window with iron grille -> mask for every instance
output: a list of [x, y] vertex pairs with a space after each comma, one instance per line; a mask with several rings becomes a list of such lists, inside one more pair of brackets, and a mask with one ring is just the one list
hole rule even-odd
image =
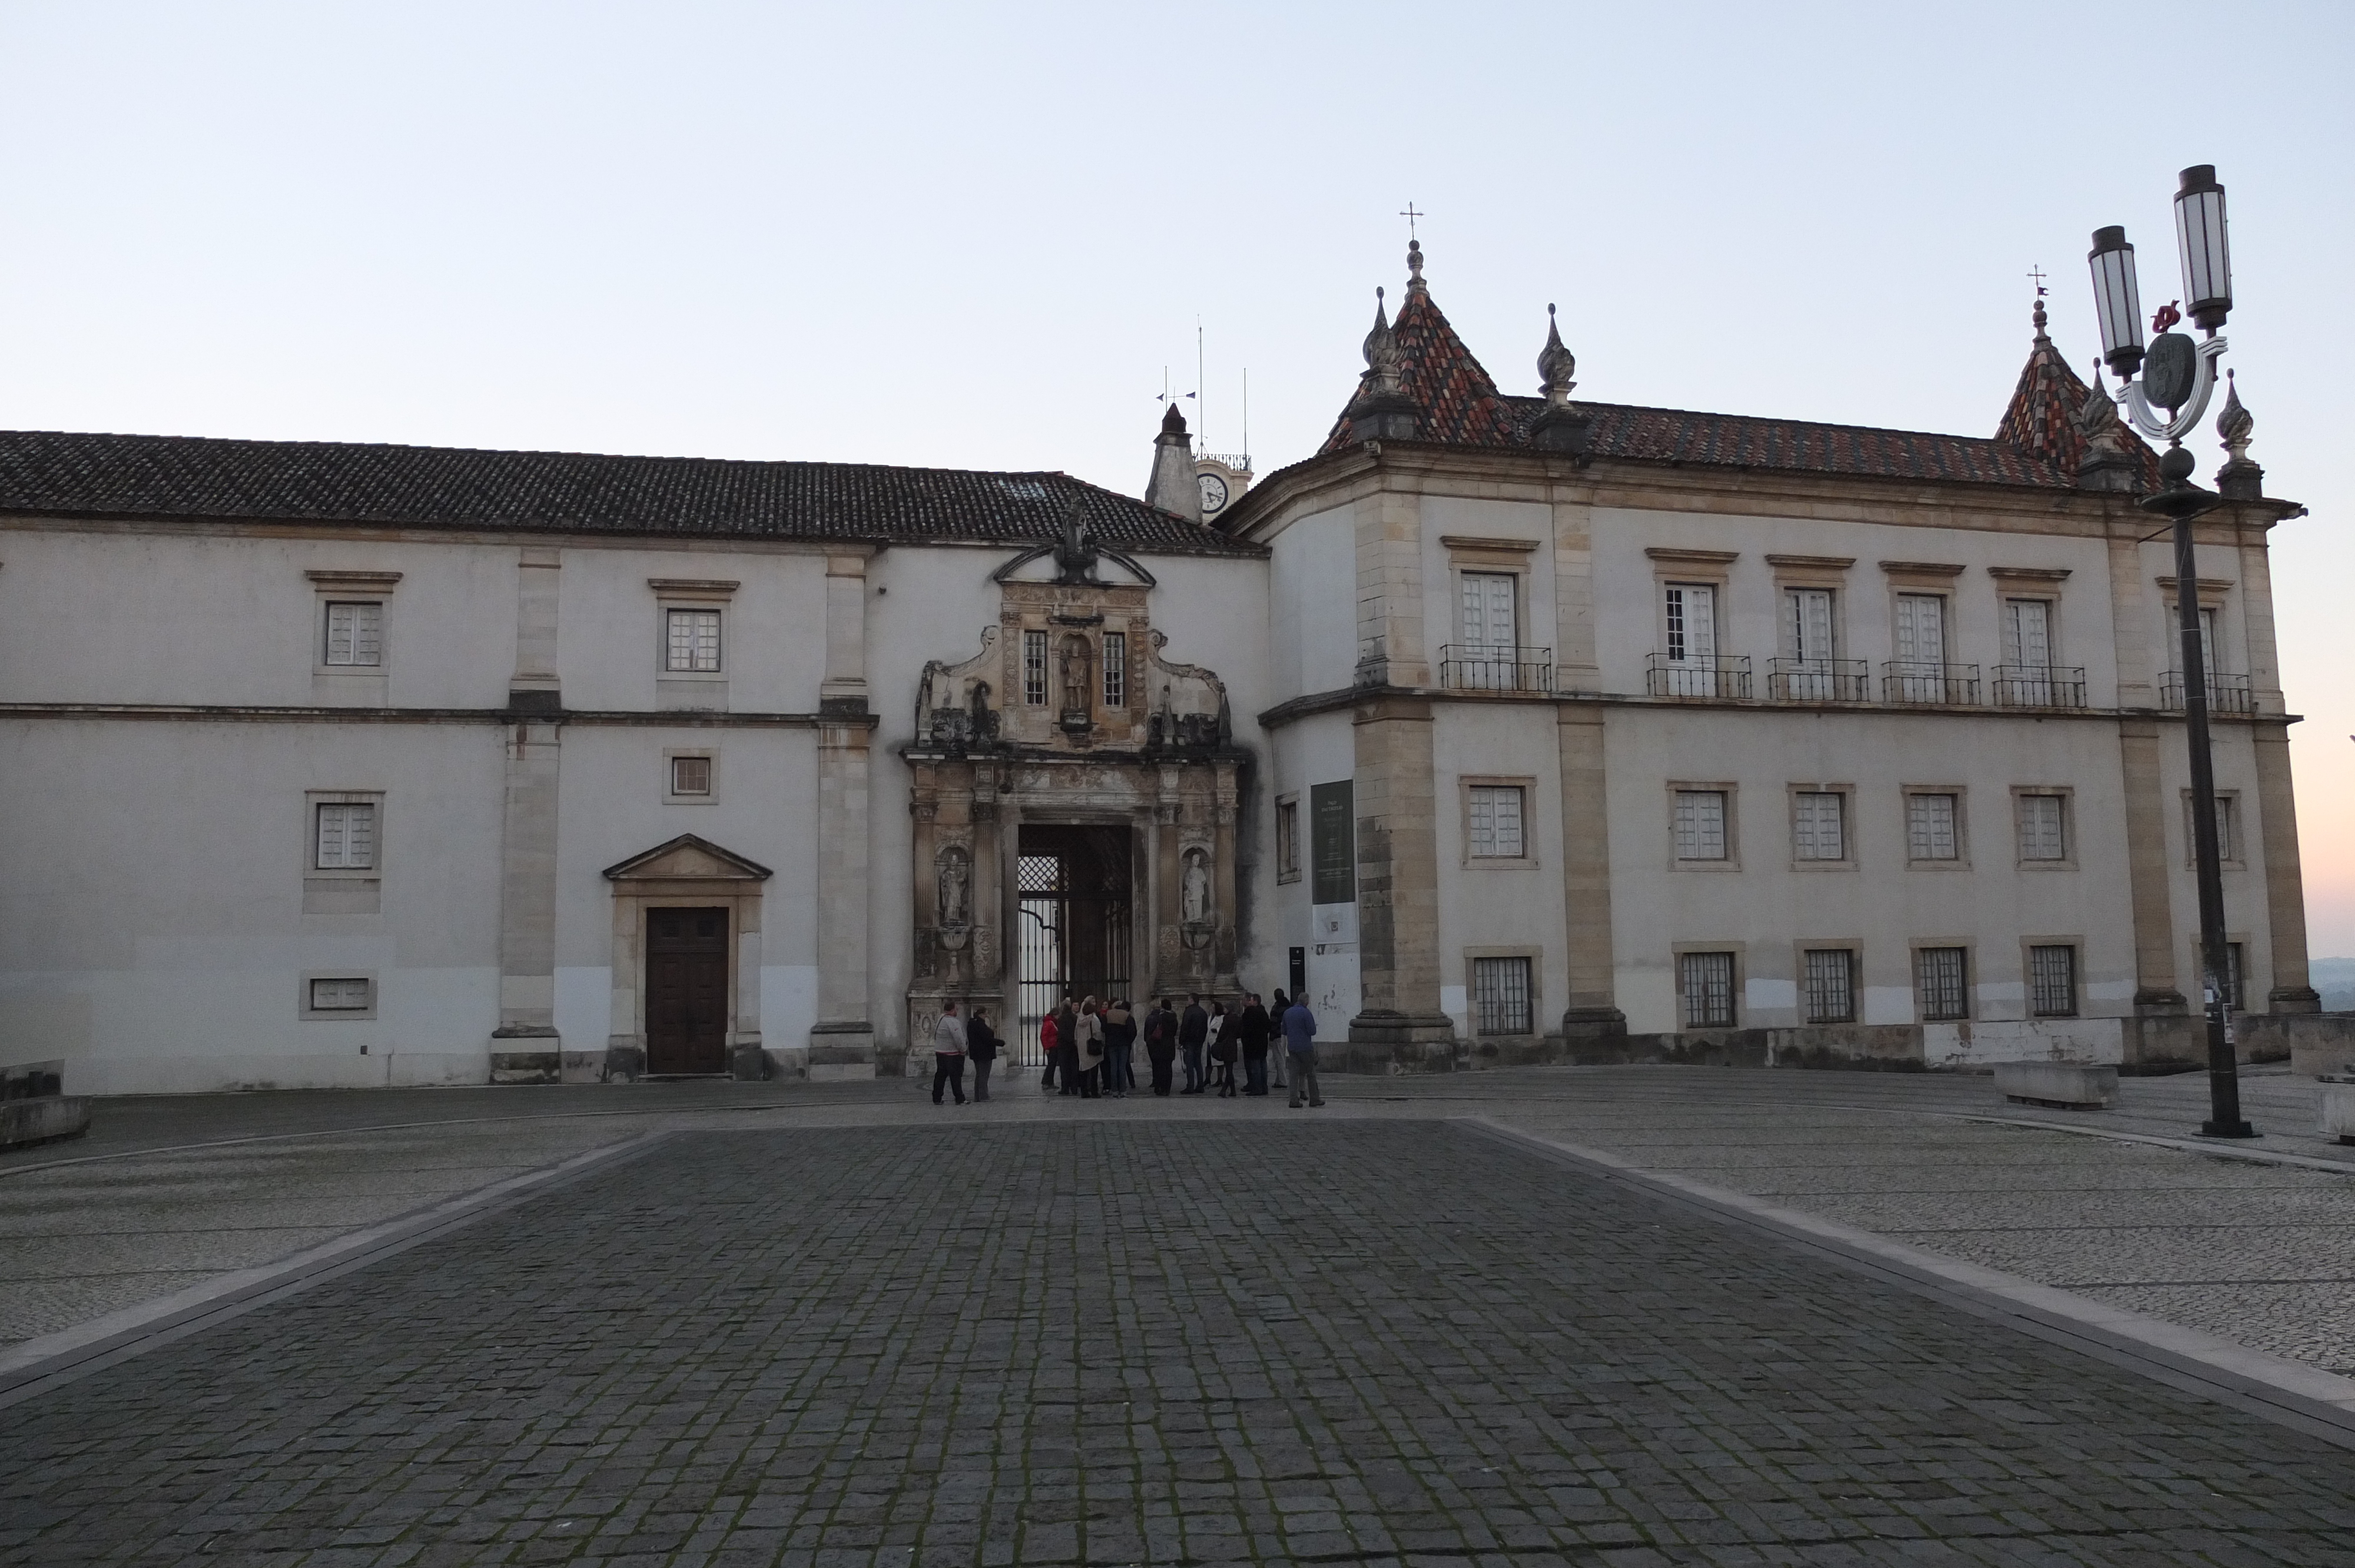
[[1121, 708], [1126, 705], [1125, 691], [1127, 670], [1126, 635], [1123, 632], [1106, 632], [1103, 636], [1103, 703], [1106, 708]]
[[314, 1012], [366, 1012], [371, 1005], [371, 981], [365, 978], [320, 978], [309, 981], [309, 1009]]
[[673, 609], [666, 611], [666, 670], [672, 672], [701, 673], [717, 673], [721, 669], [720, 611], [717, 609]]
[[1844, 796], [1837, 791], [1798, 791], [1795, 798], [1795, 858], [1806, 861], [1845, 861]]
[[1473, 965], [1474, 995], [1476, 1033], [1482, 1035], [1532, 1033], [1531, 960], [1526, 957], [1476, 958]]
[[1958, 947], [1917, 948], [1915, 958], [1917, 1001], [1924, 1022], [1962, 1020], [1968, 1017], [1966, 949]]
[[1675, 853], [1678, 861], [1721, 861], [1728, 858], [1726, 826], [1727, 791], [1718, 790], [1678, 790], [1675, 792], [1674, 811]]
[[1734, 956], [1732, 952], [1692, 952], [1680, 955], [1678, 978], [1685, 1027], [1731, 1027], [1734, 1022], [1733, 983]]
[[1044, 630], [1026, 630], [1023, 635], [1022, 674], [1025, 704], [1031, 705], [1043, 705], [1048, 702], [1049, 671], [1049, 637]]
[[1951, 861], [1960, 858], [1956, 829], [1958, 797], [1950, 793], [1916, 793], [1906, 796], [1908, 858], [1916, 861]]
[[671, 758], [671, 793], [681, 796], [709, 796], [711, 791], [712, 766], [710, 757], [678, 756]]
[[314, 824], [314, 866], [319, 869], [351, 870], [371, 869], [375, 866], [376, 808], [373, 802], [328, 802], [316, 804]]
[[382, 603], [376, 601], [329, 601], [325, 607], [325, 628], [323, 663], [336, 667], [375, 667], [382, 664]]
[[2055, 794], [2018, 796], [2019, 857], [2022, 861], [2065, 861], [2068, 857], [2065, 797]]
[[1810, 1023], [1852, 1022], [1855, 1015], [1852, 968], [1854, 954], [1848, 948], [1806, 950], [1804, 954], [1806, 1021]]
[[2030, 948], [2030, 1010], [2036, 1017], [2072, 1017], [2077, 1013], [2076, 952], [2073, 945], [2036, 945]]
[[1518, 786], [1473, 786], [1468, 794], [1470, 855], [1478, 858], [1517, 858], [1524, 856], [1523, 819], [1524, 790]]
[[1277, 871], [1279, 881], [1296, 881], [1301, 870], [1298, 837], [1298, 803], [1295, 799], [1277, 802], [1275, 823]]

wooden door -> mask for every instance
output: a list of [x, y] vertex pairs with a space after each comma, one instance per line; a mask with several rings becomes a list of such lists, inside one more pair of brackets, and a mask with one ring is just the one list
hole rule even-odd
[[647, 1071], [651, 1074], [718, 1074], [727, 1071], [729, 915], [727, 908], [656, 908], [647, 911], [646, 998]]

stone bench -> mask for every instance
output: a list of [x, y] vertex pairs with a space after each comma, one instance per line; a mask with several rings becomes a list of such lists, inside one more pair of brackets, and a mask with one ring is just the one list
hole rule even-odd
[[2343, 1144], [2355, 1145], [2355, 1075], [2324, 1075], [2319, 1079], [2320, 1094], [2321, 1130], [2323, 1135]]
[[2077, 1062], [2004, 1062], [1995, 1065], [1996, 1087], [2009, 1102], [2067, 1109], [2099, 1109], [2110, 1104], [2117, 1094], [2118, 1068]]
[[87, 1131], [91, 1118], [88, 1097], [69, 1097], [62, 1093], [63, 1061], [58, 1060], [0, 1066], [0, 1150], [14, 1149], [80, 1135]]

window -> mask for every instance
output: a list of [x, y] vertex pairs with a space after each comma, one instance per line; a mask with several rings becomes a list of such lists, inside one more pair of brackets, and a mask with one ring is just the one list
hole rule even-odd
[[1683, 1001], [1683, 1022], [1686, 1028], [1731, 1027], [1734, 1022], [1733, 988], [1734, 955], [1731, 952], [1692, 952], [1680, 955], [1678, 978]]
[[2226, 946], [2226, 974], [2222, 977], [2223, 1001], [2228, 1011], [2245, 1011], [2243, 996], [2243, 943], [2229, 942]]
[[1104, 707], [1115, 709], [1126, 706], [1125, 692], [1127, 671], [1126, 636], [1124, 632], [1106, 632], [1103, 636], [1103, 701]]
[[1299, 804], [1295, 798], [1278, 800], [1276, 808], [1275, 827], [1277, 874], [1279, 882], [1297, 881], [1301, 871], [1298, 830]]
[[1920, 948], [1915, 954], [1916, 991], [1921, 1017], [1924, 1022], [1962, 1020], [1968, 1017], [1966, 949], [1958, 947]]
[[1847, 858], [1844, 826], [1844, 795], [1834, 791], [1799, 791], [1795, 794], [1794, 858], [1804, 861], [1843, 861]]
[[367, 978], [319, 978], [309, 980], [309, 1010], [314, 1012], [354, 1012], [369, 1011], [371, 1004], [372, 982]]
[[1818, 588], [1794, 588], [1785, 591], [1785, 631], [1792, 658], [1804, 663], [1820, 663], [1837, 657], [1834, 644], [1833, 590]]
[[1714, 616], [1715, 588], [1706, 585], [1669, 584], [1665, 587], [1667, 655], [1671, 663], [1709, 664], [1716, 656]]
[[1957, 796], [1952, 793], [1924, 792], [1906, 796], [1908, 858], [1914, 861], [1954, 861], [1959, 858]]
[[[2219, 859], [2225, 863], [2242, 860], [2240, 832], [2237, 817], [2237, 796], [2219, 793], [2214, 799]], [[2196, 864], [2196, 832], [2190, 791], [2183, 791], [2185, 864]]]
[[382, 663], [382, 627], [383, 605], [381, 601], [328, 601], [325, 606], [325, 625], [323, 663], [337, 667], [379, 667]]
[[707, 797], [712, 792], [712, 759], [708, 756], [683, 756], [670, 758], [670, 793], [677, 796]]
[[2032, 599], [2010, 599], [2004, 602], [2003, 633], [2006, 664], [2030, 669], [2047, 669], [2051, 663], [2051, 605], [2048, 600]]
[[1945, 597], [1933, 594], [1901, 594], [1896, 598], [1896, 658], [1905, 663], [1928, 667], [1918, 672], [1923, 674], [1942, 673], [1946, 656], [1944, 622]]
[[1475, 858], [1519, 858], [1525, 854], [1523, 832], [1523, 788], [1517, 786], [1473, 786], [1469, 792], [1469, 853]]
[[376, 807], [372, 802], [320, 802], [315, 808], [314, 863], [317, 869], [364, 870], [375, 867]]
[[2219, 645], [2218, 632], [2219, 610], [2214, 607], [2201, 607], [2198, 612], [2201, 655], [2204, 672], [2211, 674], [2220, 671], [2216, 661], [2216, 652]]
[[2030, 948], [2030, 971], [2031, 1012], [2038, 1017], [2073, 1017], [2077, 1013], [2075, 948], [2071, 945], [2036, 945]]
[[1674, 812], [1675, 857], [1680, 861], [1723, 861], [1729, 858], [1726, 831], [1727, 791], [1720, 790], [1681, 790], [1675, 791]]
[[1482, 1035], [1532, 1033], [1531, 960], [1525, 957], [1475, 959], [1473, 968], [1476, 1032]]
[[2055, 794], [2024, 794], [2018, 796], [2019, 855], [2022, 862], [2062, 862], [2068, 859], [2066, 820], [2066, 797]]
[[1810, 1023], [1831, 1023], [1853, 1022], [1855, 1014], [1852, 976], [1853, 954], [1849, 948], [1806, 949], [1804, 954], [1806, 1020]]
[[1518, 641], [1515, 575], [1508, 573], [1466, 572], [1460, 574], [1460, 640], [1470, 647], [1511, 649]]
[[721, 611], [716, 609], [671, 609], [666, 611], [666, 670], [670, 673], [717, 673], [721, 668], [720, 632]]
[[1029, 705], [1044, 705], [1048, 700], [1049, 680], [1049, 636], [1045, 630], [1026, 630], [1023, 635], [1022, 675], [1025, 703]]

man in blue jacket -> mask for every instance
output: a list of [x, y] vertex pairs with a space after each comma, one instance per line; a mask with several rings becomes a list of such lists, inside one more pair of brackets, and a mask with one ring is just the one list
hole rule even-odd
[[1285, 1011], [1280, 1023], [1290, 1062], [1291, 1108], [1300, 1108], [1305, 1093], [1308, 1107], [1322, 1107], [1321, 1089], [1316, 1077], [1314, 1044], [1317, 1028], [1316, 1018], [1304, 1001], [1296, 1001]]

